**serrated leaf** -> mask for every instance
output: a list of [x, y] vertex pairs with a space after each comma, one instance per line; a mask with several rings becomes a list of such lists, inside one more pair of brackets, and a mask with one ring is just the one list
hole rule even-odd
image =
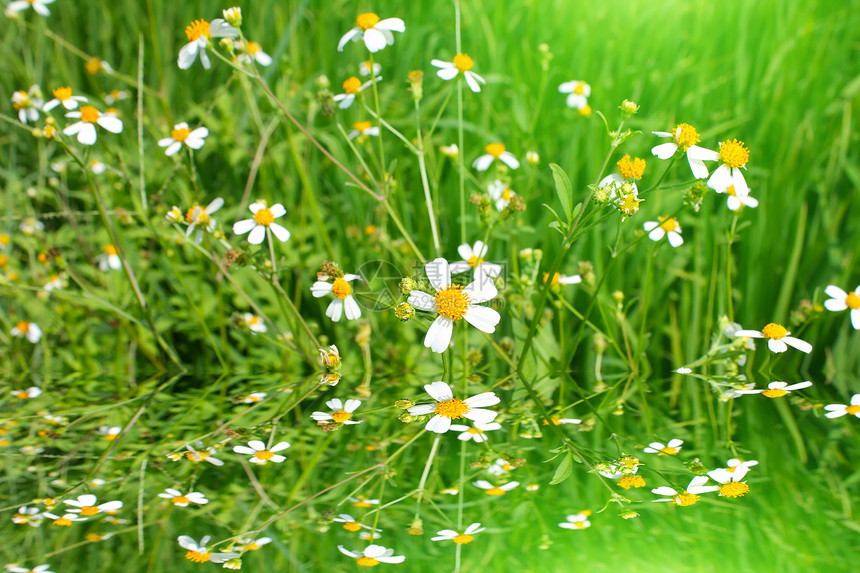
[[555, 472], [550, 485], [554, 485], [562, 482], [569, 478], [572, 472], [572, 458], [570, 454], [568, 454], [559, 465]]
[[556, 164], [551, 163], [550, 167], [552, 171], [557, 194], [561, 202], [563, 213], [567, 215], [567, 222], [571, 220], [572, 203], [573, 195], [572, 186], [569, 178], [562, 168]]

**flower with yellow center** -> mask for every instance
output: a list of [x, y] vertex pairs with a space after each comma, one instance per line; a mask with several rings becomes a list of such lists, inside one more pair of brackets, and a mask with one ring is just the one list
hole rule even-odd
[[44, 516], [53, 520], [52, 524], [58, 526], [65, 527], [69, 527], [75, 522], [83, 522], [87, 521], [85, 518], [80, 516], [75, 513], [66, 513], [61, 516], [46, 512]]
[[254, 551], [258, 550], [263, 546], [271, 542], [273, 540], [268, 537], [262, 537], [254, 539], [241, 538], [237, 540], [240, 549], [244, 551]]
[[238, 37], [240, 31], [229, 24], [223, 19], [218, 18], [210, 22], [200, 19], [192, 21], [184, 31], [189, 42], [180, 49], [177, 62], [179, 68], [184, 70], [190, 68], [199, 55], [203, 67], [207, 70], [212, 66], [206, 51], [209, 45], [209, 40], [213, 38], [227, 38], [234, 39]]
[[685, 490], [678, 490], [674, 488], [666, 486], [662, 486], [651, 490], [653, 494], [664, 496], [664, 499], [657, 499], [652, 501], [659, 502], [672, 502], [680, 506], [688, 506], [693, 505], [698, 502], [700, 498], [700, 494], [712, 492], [719, 490], [719, 486], [708, 486], [704, 485], [708, 480], [708, 476], [695, 476]]
[[449, 429], [453, 431], [461, 432], [457, 439], [463, 441], [469, 441], [473, 440], [477, 443], [481, 443], [487, 440], [486, 432], [501, 429], [501, 425], [496, 422], [485, 423], [475, 422], [474, 426], [470, 427], [465, 425], [457, 424], [452, 424]]
[[591, 515], [591, 511], [585, 510], [576, 514], [566, 515], [566, 522], [558, 523], [559, 527], [575, 530], [579, 530], [587, 528], [591, 526], [591, 521], [587, 518]]
[[499, 160], [511, 169], [516, 169], [520, 166], [519, 162], [513, 154], [506, 150], [506, 146], [501, 143], [490, 143], [485, 147], [486, 154], [479, 157], [473, 162], [472, 167], [479, 171], [486, 171], [492, 165], [494, 161]]
[[573, 109], [582, 110], [588, 107], [587, 99], [590, 95], [591, 91], [590, 85], [585, 82], [577, 80], [573, 80], [559, 84], [558, 91], [561, 93], [569, 94], [566, 100], [566, 105]]
[[481, 527], [481, 524], [476, 522], [469, 525], [462, 533], [454, 530], [448, 529], [441, 530], [437, 532], [436, 536], [431, 538], [431, 541], [451, 541], [459, 545], [468, 544], [474, 540], [474, 535], [485, 530], [485, 528]]
[[243, 63], [248, 64], [254, 62], [264, 67], [267, 67], [272, 64], [273, 60], [271, 56], [262, 50], [260, 43], [249, 41], [244, 43], [241, 42], [237, 43], [237, 49], [244, 51], [239, 55], [238, 60]]
[[350, 399], [343, 402], [339, 399], [333, 399], [326, 402], [326, 406], [332, 410], [332, 413], [320, 412], [321, 411], [313, 412], [310, 416], [319, 424], [323, 424], [333, 422], [339, 424], [352, 425], [361, 423], [361, 421], [352, 420], [352, 416], [355, 410], [362, 404], [360, 400]]
[[740, 211], [744, 207], [756, 208], [759, 204], [759, 201], [748, 194], [745, 196], [738, 195], [733, 184], [722, 190], [715, 190], [719, 193], [725, 193], [728, 195], [727, 200], [727, 206], [731, 211], [736, 212]]
[[667, 216], [659, 216], [659, 221], [651, 221], [644, 223], [643, 227], [646, 232], [649, 232], [649, 238], [654, 241], [659, 241], [665, 236], [672, 247], [677, 247], [683, 244], [684, 241], [681, 235], [682, 229], [676, 218]]
[[751, 330], [739, 330], [734, 333], [735, 337], [763, 338], [768, 339], [768, 347], [772, 352], [779, 353], [785, 352], [789, 346], [808, 354], [812, 351], [812, 345], [804, 341], [794, 337], [789, 336], [790, 332], [782, 325], [774, 323], [768, 323], [761, 331]]
[[492, 392], [485, 392], [463, 400], [455, 399], [451, 388], [446, 382], [437, 381], [424, 386], [425, 391], [435, 400], [437, 404], [426, 404], [414, 406], [408, 409], [409, 414], [414, 416], [434, 414], [424, 427], [429, 431], [441, 434], [451, 429], [452, 420], [456, 419], [465, 418], [481, 424], [490, 424], [495, 418], [497, 413], [483, 408], [500, 403], [500, 399]]
[[749, 188], [741, 170], [745, 168], [749, 158], [749, 151], [743, 143], [734, 138], [734, 140], [721, 142], [719, 150], [712, 159], [719, 159], [722, 163], [714, 172], [709, 179], [707, 185], [718, 192], [725, 192], [729, 186], [733, 187], [737, 197], [744, 198], [749, 194]]
[[359, 72], [361, 76], [365, 76], [374, 75], [378, 77], [381, 72], [382, 66], [377, 62], [372, 62], [369, 60], [365, 60], [360, 63], [359, 68]]
[[378, 566], [380, 563], [393, 564], [401, 563], [405, 560], [405, 556], [395, 556], [393, 549], [384, 547], [379, 545], [371, 544], [360, 552], [347, 550], [342, 545], [338, 545], [338, 550], [345, 555], [355, 559], [357, 565], [362, 566]]
[[187, 550], [185, 558], [193, 562], [198, 563], [212, 562], [213, 563], [223, 563], [231, 559], [237, 558], [239, 554], [235, 552], [210, 552], [206, 546], [212, 536], [204, 536], [199, 543], [189, 536], [182, 535], [178, 537], [178, 543], [182, 548]]
[[484, 259], [488, 250], [488, 246], [482, 241], [478, 240], [473, 245], [463, 244], [458, 247], [458, 252], [463, 260], [450, 263], [450, 269], [452, 274], [456, 274], [473, 270], [474, 274], [475, 280], [493, 280], [501, 274], [502, 268], [499, 264], [487, 262]]
[[234, 234], [241, 235], [249, 232], [248, 241], [251, 244], [261, 244], [267, 235], [267, 230], [270, 230], [275, 237], [282, 242], [288, 241], [290, 237], [290, 233], [286, 228], [273, 221], [286, 213], [286, 209], [279, 202], [268, 208], [263, 202], [256, 202], [251, 204], [249, 208], [254, 215], [253, 219], [247, 219], [236, 222], [233, 226], [233, 230]]
[[472, 483], [479, 488], [485, 490], [485, 494], [491, 496], [502, 496], [514, 489], [519, 485], [519, 482], [515, 481], [508, 482], [498, 486], [495, 486], [491, 483], [485, 480], [478, 480]]
[[43, 110], [47, 112], [61, 104], [68, 110], [75, 110], [78, 106], [79, 102], [86, 102], [88, 101], [86, 97], [73, 95], [71, 87], [59, 87], [51, 91], [55, 98], [45, 104]]
[[201, 127], [191, 130], [186, 122], [182, 122], [173, 126], [170, 137], [158, 140], [158, 146], [166, 148], [165, 155], [172, 156], [179, 152], [184, 145], [194, 150], [200, 149], [205, 143], [204, 139], [209, 135], [209, 130], [205, 127]]
[[39, 326], [35, 323], [24, 321], [19, 321], [10, 331], [10, 335], [14, 337], [25, 337], [30, 342], [34, 344], [38, 343], [42, 336], [42, 332]]
[[122, 426], [109, 426], [105, 425], [99, 427], [98, 432], [105, 440], [109, 441], [113, 441], [118, 437], [122, 430]]
[[187, 451], [185, 454], [186, 459], [196, 462], [205, 461], [216, 466], [222, 466], [224, 462], [216, 458], [212, 457], [215, 452], [215, 449], [211, 447], [203, 449], [202, 441], [196, 440], [193, 447], [191, 444], [186, 444]]
[[[372, 81], [368, 81], [363, 83], [358, 78], [353, 76], [344, 81], [342, 86], [345, 93], [334, 95], [332, 99], [337, 102], [340, 109], [347, 109], [352, 105], [356, 98], [357, 94], [363, 91], [372, 85]], [[363, 122], [368, 125], [363, 129], [359, 129], [358, 124], [354, 125], [355, 129], [363, 134], [367, 129], [373, 127], [369, 122]], [[381, 81], [383, 77], [377, 76], [375, 81]], [[377, 133], [370, 133], [365, 135], [378, 135], [378, 130]]]
[[37, 397], [43, 392], [37, 387], [33, 386], [28, 388], [25, 390], [11, 390], [10, 394], [21, 400], [30, 399]]
[[652, 154], [661, 159], [668, 159], [674, 156], [679, 151], [687, 156], [687, 159], [694, 177], [701, 179], [708, 177], [708, 170], [703, 161], [714, 161], [719, 159], [719, 153], [696, 145], [700, 139], [698, 132], [693, 126], [682, 122], [671, 132], [654, 131], [653, 134], [662, 137], [671, 137], [674, 141], [656, 146], [651, 150]]
[[393, 32], [405, 33], [405, 23], [399, 18], [380, 19], [376, 13], [363, 13], [356, 18], [356, 26], [343, 35], [338, 44], [337, 49], [340, 53], [348, 42], [363, 40], [367, 49], [373, 54], [394, 43]]
[[555, 272], [550, 280], [549, 273], [543, 273], [543, 283], [545, 284], [549, 281], [551, 287], [556, 287], [563, 285], [580, 284], [582, 280], [581, 276], [577, 274], [568, 276], [569, 275], [564, 275], [558, 272]]
[[349, 497], [347, 501], [350, 501], [354, 507], [368, 508], [379, 504], [379, 499], [368, 499], [363, 496], [359, 496], [358, 498], [353, 497]]
[[10, 2], [7, 8], [11, 13], [16, 13], [31, 7], [38, 15], [45, 17], [51, 15], [47, 5], [52, 3], [56, 0], [15, 0]]
[[853, 292], [847, 292], [834, 285], [828, 285], [824, 291], [830, 298], [824, 302], [824, 306], [829, 310], [833, 312], [840, 312], [846, 310], [850, 310], [849, 314], [852, 326], [856, 330], [860, 330], [860, 286], [857, 286]]
[[97, 504], [97, 496], [90, 494], [84, 494], [73, 500], [64, 500], [65, 504], [73, 507], [75, 509], [68, 509], [68, 513], [77, 513], [84, 517], [89, 517], [101, 513], [114, 512], [123, 507], [123, 501], [113, 501]]
[[501, 212], [507, 208], [513, 198], [518, 195], [511, 189], [507, 183], [497, 179], [488, 185], [487, 192], [491, 200], [494, 201], [496, 209]]
[[626, 154], [617, 162], [618, 172], [623, 179], [628, 180], [632, 179], [641, 180], [646, 167], [646, 160], [639, 158], [631, 158], [630, 154]]
[[213, 200], [204, 208], [199, 205], [194, 205], [186, 212], [185, 221], [188, 225], [185, 236], [190, 237], [193, 233], [196, 228], [198, 230], [195, 239], [196, 244], [201, 244], [204, 231], [210, 233], [214, 232], [216, 225], [216, 220], [210, 216], [218, 211], [224, 204], [224, 200], [219, 197]]
[[123, 128], [123, 123], [119, 118], [105, 114], [101, 114], [95, 107], [87, 105], [82, 107], [79, 111], [73, 111], [65, 114], [67, 118], [77, 118], [79, 121], [70, 125], [63, 130], [64, 135], [70, 136], [77, 135], [78, 142], [85, 145], [93, 145], [97, 140], [96, 124], [110, 132], [116, 134], [122, 132]]
[[736, 394], [742, 395], [751, 394], [761, 394], [769, 398], [777, 398], [782, 397], [788, 394], [792, 391], [812, 386], [812, 381], [805, 381], [797, 384], [789, 385], [786, 382], [776, 381], [768, 384], [767, 389], [746, 389], [736, 390]]
[[186, 507], [191, 504], [203, 505], [208, 503], [209, 501], [201, 492], [191, 492], [184, 494], [179, 490], [172, 488], [168, 488], [163, 492], [158, 494], [159, 498], [167, 499], [176, 506], [181, 507]]
[[840, 404], [829, 404], [823, 407], [829, 412], [824, 416], [830, 419], [847, 415], [852, 415], [860, 419], [860, 394], [854, 394], [850, 400], [850, 405]]
[[95, 258], [102, 272], [107, 272], [110, 270], [121, 270], [122, 266], [121, 260], [116, 249], [113, 245], [106, 245], [104, 248], [102, 254]]
[[662, 456], [675, 455], [682, 449], [681, 447], [684, 441], [679, 439], [672, 439], [666, 444], [659, 442], [652, 442], [643, 450], [647, 453], [656, 453]]
[[745, 476], [748, 468], [740, 467], [734, 468], [721, 468], [708, 472], [709, 477], [720, 484], [719, 491], [720, 496], [735, 498], [740, 497], [748, 493], [750, 488], [745, 482], [741, 481]]
[[18, 111], [19, 120], [23, 123], [34, 122], [39, 119], [39, 110], [42, 108], [43, 102], [41, 98], [41, 90], [39, 85], [32, 85], [28, 91], [19, 90], [13, 93], [11, 100], [14, 109]]
[[360, 318], [361, 314], [361, 310], [352, 293], [353, 289], [349, 282], [362, 279], [359, 275], [351, 274], [346, 274], [341, 277], [334, 278], [333, 282], [323, 281], [318, 280], [310, 288], [312, 294], [316, 299], [331, 294], [335, 297], [328, 306], [325, 314], [334, 322], [338, 322], [345, 313], [347, 320], [352, 320]]
[[424, 340], [424, 346], [437, 353], [442, 353], [449, 347], [453, 333], [454, 323], [462, 319], [483, 332], [493, 333], [501, 318], [497, 310], [479, 305], [496, 297], [498, 292], [493, 281], [485, 277], [472, 281], [465, 287], [452, 283], [451, 274], [451, 267], [446, 259], [438, 258], [425, 264], [425, 272], [430, 283], [436, 291], [435, 296], [416, 289], [410, 292], [407, 302], [418, 310], [437, 313], [437, 317], [429, 328]]
[[280, 442], [268, 448], [264, 442], [257, 440], [248, 441], [248, 446], [234, 446], [233, 451], [240, 454], [251, 455], [250, 462], [263, 465], [270, 461], [273, 463], [280, 463], [284, 461], [286, 457], [275, 452], [283, 451], [291, 446], [288, 442]]
[[378, 126], [374, 126], [370, 121], [361, 121], [353, 123], [353, 128], [348, 135], [349, 139], [363, 138], [359, 141], [364, 141], [364, 138], [372, 136], [376, 137], [380, 135], [380, 130]]
[[468, 86], [475, 93], [481, 92], [481, 84], [486, 84], [486, 80], [471, 70], [474, 66], [474, 60], [466, 54], [460, 53], [455, 56], [451, 62], [435, 59], [430, 62], [435, 67], [440, 68], [437, 72], [437, 76], [445, 81], [452, 80], [462, 75]]
[[253, 335], [260, 334], [267, 332], [267, 326], [260, 317], [251, 313], [244, 313], [241, 320]]
[[349, 514], [340, 514], [335, 518], [333, 518], [332, 522], [342, 523], [343, 530], [344, 529], [351, 532], [357, 532], [363, 529], [368, 529], [375, 533], [379, 533], [383, 530], [373, 528], [373, 527], [360, 523]]

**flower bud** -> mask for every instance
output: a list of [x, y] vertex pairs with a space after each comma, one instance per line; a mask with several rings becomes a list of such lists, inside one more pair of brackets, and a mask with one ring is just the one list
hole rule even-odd
[[632, 101], [625, 99], [619, 108], [623, 113], [624, 117], [629, 117], [637, 113], [639, 109], [639, 105]]
[[242, 25], [242, 15], [240, 7], [232, 7], [227, 9], [223, 10], [223, 16], [225, 21], [232, 26], [238, 28]]
[[403, 302], [398, 305], [395, 309], [395, 316], [402, 321], [407, 321], [411, 319], [414, 315], [414, 307], [407, 302]]

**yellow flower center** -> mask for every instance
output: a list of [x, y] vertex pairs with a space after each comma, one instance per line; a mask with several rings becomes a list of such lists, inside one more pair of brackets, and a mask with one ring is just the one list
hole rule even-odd
[[52, 91], [55, 98], [61, 101], [64, 101], [68, 99], [72, 96], [72, 89], [69, 87], [60, 87], [53, 90]]
[[854, 292], [850, 292], [846, 298], [845, 302], [848, 307], [853, 310], [860, 308], [860, 297], [856, 294]]
[[[560, 276], [560, 272], [555, 272], [550, 282], [551, 286], [556, 286], [559, 284]], [[544, 285], [548, 281], [549, 277], [549, 273], [543, 273], [543, 279]], [[547, 424], [546, 419], [543, 424]]]
[[461, 53], [454, 56], [453, 61], [454, 64], [461, 73], [472, 69], [474, 64], [473, 59], [466, 54]]
[[465, 534], [458, 534], [452, 541], [457, 544], [466, 544], [471, 542], [474, 538], [473, 536]]
[[785, 390], [780, 388], [775, 388], [771, 389], [767, 389], [762, 392], [763, 395], [770, 398], [776, 398], [784, 396], [789, 393]]
[[190, 550], [186, 553], [185, 558], [193, 562], [198, 563], [202, 563], [210, 561], [210, 557], [209, 552], [202, 553], [198, 551]]
[[10, 244], [11, 238], [9, 235], [4, 233], [5, 234], [0, 234], [0, 245], [6, 246]]
[[740, 497], [749, 492], [749, 487], [745, 483], [739, 482], [730, 482], [721, 486], [719, 491], [722, 496], [735, 498]]
[[175, 504], [190, 504], [190, 500], [186, 497], [182, 495], [171, 497], [170, 501]]
[[332, 414], [332, 419], [339, 424], [352, 418], [352, 414], [343, 410], [339, 410]]
[[100, 115], [98, 111], [95, 107], [91, 106], [83, 106], [80, 111], [81, 115], [80, 117], [81, 121], [88, 123], [94, 123], [98, 120]]
[[737, 196], [737, 192], [736, 191], [734, 185], [729, 185], [726, 190], [727, 193], [732, 196]]
[[354, 94], [358, 92], [362, 85], [361, 80], [353, 76], [344, 81], [342, 86], [345, 93], [350, 94]]
[[361, 30], [365, 31], [373, 27], [381, 20], [377, 14], [370, 12], [359, 15], [356, 20], [357, 25]]
[[474, 268], [479, 265], [483, 262], [483, 259], [473, 255], [473, 256], [469, 258], [468, 263], [471, 268]]
[[19, 101], [13, 101], [13, 107], [17, 110], [21, 109], [29, 104], [29, 97], [27, 93], [19, 90], [14, 94], [20, 97]]
[[185, 216], [185, 219], [188, 224], [195, 222], [196, 215], [196, 211], [202, 208], [200, 205], [194, 205], [188, 209]]
[[181, 128], [179, 129], [173, 129], [171, 132], [171, 137], [176, 141], [180, 142], [184, 142], [192, 131], [188, 128]]
[[28, 399], [30, 396], [28, 392], [26, 391], [21, 391], [15, 394], [17, 398], [22, 399]]
[[507, 200], [505, 201], [510, 201], [515, 194], [512, 189], [508, 188], [502, 193], [502, 199]]
[[645, 480], [640, 476], [624, 476], [618, 480], [618, 485], [625, 489], [644, 487], [646, 484]]
[[494, 487], [485, 491], [486, 495], [495, 496], [500, 496], [506, 494], [505, 490], [502, 489], [498, 487]]
[[257, 224], [268, 227], [274, 220], [274, 217], [269, 209], [264, 207], [258, 210], [254, 215], [254, 219]]
[[361, 500], [354, 503], [352, 504], [356, 507], [372, 507], [372, 504], [371, 504], [366, 501]]
[[89, 533], [84, 537], [89, 541], [92, 542], [98, 542], [102, 540], [102, 536], [100, 534], [93, 532]]
[[110, 256], [117, 255], [117, 253], [116, 248], [112, 245], [107, 245], [104, 249], [104, 253]]
[[198, 19], [191, 22], [191, 24], [186, 27], [185, 32], [189, 42], [197, 41], [202, 36], [210, 39], [210, 23], [202, 19]]
[[352, 521], [354, 522], [348, 522], [343, 524], [343, 528], [348, 531], [353, 532], [359, 531], [361, 529], [361, 525], [359, 523]]
[[639, 158], [632, 158], [628, 153], [617, 162], [618, 172], [625, 180], [633, 179], [640, 180], [643, 176], [646, 165], [646, 160]]
[[80, 515], [86, 517], [92, 516], [98, 514], [99, 512], [98, 508], [94, 506], [87, 506], [81, 508]]
[[585, 89], [585, 85], [583, 82], [579, 82], [576, 86], [573, 91], [573, 93], [580, 95], [584, 93]]
[[720, 147], [719, 154], [723, 163], [733, 168], [739, 168], [744, 166], [747, 162], [749, 158], [749, 150], [744, 145], [744, 143], [734, 139], [735, 140], [723, 142]]
[[853, 405], [846, 407], [846, 413], [850, 415], [856, 415], [859, 411], [860, 413], [860, 405]]
[[678, 494], [673, 498], [677, 505], [684, 506], [689, 506], [697, 503], [700, 498], [700, 496], [685, 491]]
[[103, 438], [106, 440], [111, 441], [115, 440], [118, 436], [117, 434], [108, 434], [103, 436]]
[[261, 546], [256, 543], [252, 542], [245, 547], [246, 552], [247, 551], [251, 551], [258, 550]]
[[103, 67], [102, 61], [98, 57], [93, 57], [88, 60], [85, 65], [86, 70], [89, 74], [94, 75], [101, 71]]
[[8, 256], [4, 255], [0, 255], [0, 268], [5, 268], [8, 264]]
[[435, 409], [436, 416], [437, 415], [453, 419], [463, 418], [464, 414], [469, 412], [471, 408], [463, 401], [458, 399], [452, 399], [450, 400], [438, 403]]
[[274, 455], [274, 453], [268, 450], [264, 450], [256, 453], [255, 453], [253, 457], [257, 459], [264, 460], [270, 460]]
[[638, 212], [641, 201], [633, 192], [628, 194], [624, 195], [618, 205], [619, 210], [626, 215], [632, 215]]
[[445, 316], [455, 321], [462, 319], [469, 307], [470, 301], [468, 294], [465, 293], [460, 285], [453, 284], [441, 291], [437, 292], [435, 299], [435, 305], [438, 314]]
[[467, 430], [467, 432], [474, 435], [483, 434], [485, 433], [481, 430], [475, 427], [472, 427]]
[[63, 517], [54, 521], [53, 524], [59, 526], [71, 526], [72, 522], [67, 518]]
[[667, 446], [660, 450], [661, 453], [658, 455], [676, 455], [679, 450], [680, 449], [676, 448]]
[[356, 560], [357, 565], [364, 566], [377, 566], [380, 562], [373, 558], [364, 556], [357, 559]]
[[353, 128], [360, 133], [362, 133], [366, 130], [370, 128], [373, 124], [369, 121], [361, 121], [353, 124]]
[[585, 105], [585, 106], [581, 108], [578, 110], [579, 114], [585, 117], [588, 117], [592, 115], [592, 109], [590, 105]]
[[487, 145], [485, 149], [488, 154], [498, 159], [504, 151], [505, 153], [506, 147], [503, 143], [492, 143]]
[[351, 293], [352, 289], [348, 281], [342, 278], [335, 278], [332, 288], [332, 293], [335, 297], [339, 299], [343, 299]]
[[28, 322], [24, 321], [19, 321], [16, 326], [22, 335], [26, 334], [29, 330], [30, 326]]
[[660, 226], [665, 232], [676, 231], [680, 228], [676, 218], [665, 216], [661, 216], [660, 219], [661, 223]]
[[254, 55], [258, 53], [261, 49], [261, 47], [259, 43], [253, 42], [248, 42], [247, 45], [247, 50], [249, 54], [253, 56]]
[[784, 326], [774, 323], [770, 323], [762, 329], [762, 333], [764, 337], [769, 339], [778, 340], [786, 336], [787, 336], [788, 332]]
[[676, 144], [685, 152], [692, 146], [700, 141], [700, 137], [696, 129], [692, 126], [683, 122], [677, 126], [674, 132], [674, 139]]

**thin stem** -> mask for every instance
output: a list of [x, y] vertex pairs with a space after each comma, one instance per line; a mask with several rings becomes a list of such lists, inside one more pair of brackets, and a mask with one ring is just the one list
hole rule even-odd
[[422, 185], [425, 197], [434, 245], [437, 257], [441, 255], [441, 246], [431, 194], [427, 172], [425, 158], [425, 153], [421, 127], [420, 112], [420, 102], [416, 98], [415, 103], [417, 136], [418, 148], [417, 152], [421, 177]]

